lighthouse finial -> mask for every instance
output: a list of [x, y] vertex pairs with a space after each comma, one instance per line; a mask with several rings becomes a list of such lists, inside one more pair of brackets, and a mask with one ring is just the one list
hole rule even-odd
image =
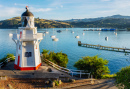
[[29, 9], [27, 5], [26, 8], [27, 11]]

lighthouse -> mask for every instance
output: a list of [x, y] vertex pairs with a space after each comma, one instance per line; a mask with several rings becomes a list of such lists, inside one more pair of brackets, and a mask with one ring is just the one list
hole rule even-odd
[[34, 16], [29, 10], [27, 6], [26, 5], [26, 10], [21, 16], [21, 22], [22, 26], [20, 27], [18, 27], [18, 29], [17, 33], [13, 34], [13, 38], [12, 38], [13, 40], [16, 44], [16, 54], [14, 66], [15, 69], [24, 70], [37, 70], [41, 65], [41, 61], [40, 54], [39, 45], [41, 41], [43, 38], [43, 34], [41, 33], [37, 33], [37, 27], [34, 26]]

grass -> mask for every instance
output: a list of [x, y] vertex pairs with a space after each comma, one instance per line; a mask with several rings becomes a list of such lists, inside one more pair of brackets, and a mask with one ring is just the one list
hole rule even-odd
[[116, 76], [116, 74], [105, 74], [101, 76], [101, 80], [102, 79], [115, 78]]

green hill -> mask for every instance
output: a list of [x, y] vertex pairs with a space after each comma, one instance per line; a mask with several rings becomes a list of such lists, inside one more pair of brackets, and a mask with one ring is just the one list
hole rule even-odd
[[130, 19], [120, 18], [105, 18], [107, 19], [97, 20], [99, 21], [85, 22], [71, 22], [69, 23], [75, 27], [90, 27], [88, 28], [92, 27], [96, 28], [97, 27], [101, 27], [114, 28], [130, 28]]
[[[35, 18], [35, 26], [38, 28], [67, 28], [76, 27], [80, 27], [84, 28], [82, 27], [95, 28], [99, 27], [102, 28], [100, 27], [113, 28], [124, 28], [122, 29], [126, 28], [130, 28], [130, 20], [127, 16], [127, 18], [119, 18], [121, 16], [118, 16], [118, 19], [116, 16], [116, 15], [112, 17], [114, 18], [106, 18], [98, 20], [86, 22], [68, 22], [62, 21], [64, 22], [60, 21], [49, 20], [43, 19]], [[10, 19], [0, 21], [0, 28], [16, 28], [21, 27], [21, 18], [19, 17], [15, 17]]]
[[[57, 21], [43, 19], [35, 18], [34, 22], [35, 20], [35, 26], [38, 28], [68, 28], [73, 26], [69, 24], [70, 23]], [[15, 17], [10, 19], [0, 21], [0, 28], [16, 28], [21, 27], [21, 18], [19, 17]]]

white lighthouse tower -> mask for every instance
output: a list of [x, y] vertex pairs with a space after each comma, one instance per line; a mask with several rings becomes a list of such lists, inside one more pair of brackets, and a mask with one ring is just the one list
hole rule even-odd
[[41, 33], [37, 33], [37, 27], [34, 27], [34, 18], [33, 14], [29, 11], [27, 5], [26, 7], [26, 11], [21, 15], [21, 19], [22, 27], [19, 27], [17, 33], [15, 34], [13, 34], [13, 38], [11, 38], [15, 41], [16, 45], [16, 56], [14, 66], [15, 69], [24, 70], [34, 70], [38, 69], [39, 66], [40, 68], [41, 64], [41, 60], [40, 55], [39, 44], [40, 42], [43, 38], [43, 34]]

